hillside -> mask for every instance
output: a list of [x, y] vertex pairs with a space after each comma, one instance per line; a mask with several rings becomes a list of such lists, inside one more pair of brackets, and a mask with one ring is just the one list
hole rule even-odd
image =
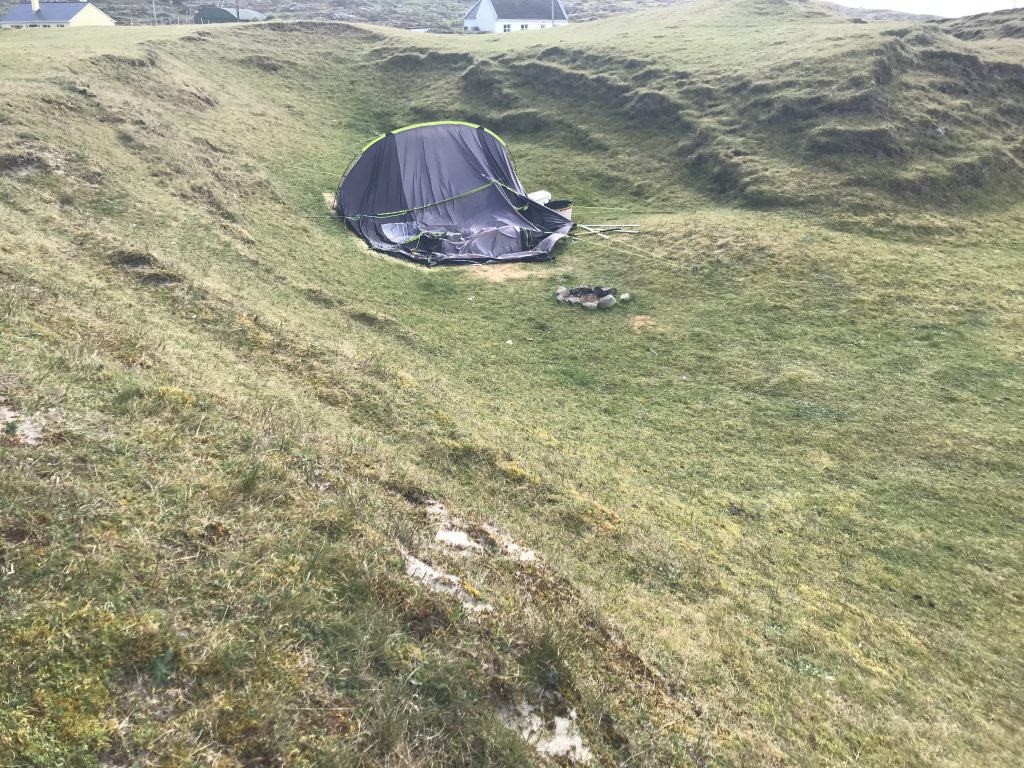
[[866, 21], [909, 21], [913, 22], [939, 19], [940, 17], [922, 14], [917, 14], [888, 10], [882, 10], [871, 8], [863, 8], [857, 7], [848, 2], [843, 4], [829, 2], [824, 4], [832, 11], [838, 14], [860, 19]]
[[[946, 22], [856, 24], [816, 3], [780, 0], [704, 1], [525, 36], [431, 36], [346, 23], [57, 30], [0, 36], [0, 583], [0, 766], [208, 766], [698, 765], [1019, 766], [1024, 758], [1022, 535], [1024, 457], [1024, 147], [1018, 127], [1024, 102], [1024, 12]], [[578, 234], [547, 264], [425, 270], [368, 251], [324, 206], [358, 148], [385, 129], [441, 118], [481, 121], [505, 137], [525, 184], [575, 198], [578, 220], [640, 223], [641, 234], [606, 241]], [[552, 299], [557, 285], [612, 284], [636, 298], [605, 313], [572, 312]]]
[[982, 14], [944, 21], [942, 25], [949, 33], [960, 39], [972, 40], [1009, 38], [1014, 39], [1024, 38], [1024, 28], [1021, 23], [1022, 19], [1019, 11], [1013, 10], [1006, 10], [986, 14]]

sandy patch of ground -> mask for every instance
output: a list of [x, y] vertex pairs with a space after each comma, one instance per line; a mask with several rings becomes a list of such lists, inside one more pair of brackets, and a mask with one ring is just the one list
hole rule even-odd
[[323, 198], [325, 206], [328, 212], [335, 213], [335, 204], [336, 200], [335, 197], [336, 193], [333, 191], [323, 193]]
[[[552, 759], [561, 764], [590, 764], [594, 758], [580, 731], [577, 713], [558, 692], [538, 689], [532, 701], [520, 696], [499, 706], [497, 713], [503, 724], [518, 734], [543, 757]], [[522, 546], [494, 527], [486, 524], [468, 526], [441, 501], [427, 499], [422, 510], [435, 530], [434, 543], [437, 548], [471, 558], [488, 557], [504, 558], [535, 567], [543, 567], [536, 552]], [[429, 590], [456, 597], [468, 611], [487, 612], [495, 610], [492, 605], [481, 600], [473, 588], [457, 576], [443, 572], [403, 550], [406, 575]]]
[[38, 446], [43, 440], [43, 430], [46, 423], [45, 417], [39, 414], [33, 415], [23, 415], [5, 406], [0, 405], [0, 438], [5, 437], [26, 446]]
[[455, 576], [442, 572], [410, 554], [405, 553], [405, 570], [408, 577], [434, 592], [451, 595], [457, 598], [468, 611], [493, 611], [493, 606], [479, 600], [469, 592], [462, 580]]
[[490, 282], [499, 283], [515, 279], [521, 279], [542, 276], [536, 269], [531, 270], [523, 263], [509, 263], [507, 264], [494, 264], [469, 267], [468, 272], [475, 277]]
[[586, 764], [592, 762], [593, 754], [585, 743], [577, 725], [577, 713], [570, 708], [566, 716], [555, 716], [548, 719], [543, 716], [541, 708], [523, 700], [499, 709], [499, 716], [505, 726], [521, 734], [524, 740], [541, 754], [547, 757], [563, 760], [575, 764]]
[[539, 561], [539, 556], [535, 551], [523, 547], [491, 525], [483, 524], [468, 529], [460, 518], [452, 514], [442, 502], [435, 500], [428, 500], [425, 504], [425, 512], [433, 524], [437, 526], [435, 540], [438, 544], [461, 552], [498, 554], [523, 563]]
[[[535, 551], [523, 547], [491, 526], [483, 525], [467, 528], [461, 519], [451, 513], [442, 501], [428, 500], [424, 506], [424, 512], [435, 528], [434, 544], [444, 550], [467, 556], [491, 556], [504, 557], [520, 563], [539, 563], [539, 557]], [[457, 576], [443, 572], [401, 548], [405, 561], [405, 572], [408, 577], [431, 591], [454, 596], [470, 611], [493, 611], [493, 606], [479, 599], [479, 593], [464, 580]]]
[[466, 531], [456, 530], [438, 530], [434, 539], [440, 543], [453, 548], [461, 550], [476, 551], [483, 551], [483, 546], [478, 542], [472, 539]]
[[479, 529], [480, 534], [485, 539], [485, 543], [497, 548], [504, 555], [514, 560], [525, 563], [539, 561], [539, 556], [536, 551], [523, 547], [496, 529], [488, 525], [482, 525]]
[[631, 320], [634, 330], [638, 333], [642, 332], [646, 329], [657, 326], [657, 322], [649, 316], [645, 315], [636, 315], [631, 318]]

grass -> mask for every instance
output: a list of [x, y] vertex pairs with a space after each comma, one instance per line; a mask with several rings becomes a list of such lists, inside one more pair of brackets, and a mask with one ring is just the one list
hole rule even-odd
[[[0, 37], [6, 84], [0, 96], [0, 278], [0, 405], [43, 425], [40, 445], [24, 445], [16, 428], [0, 433], [0, 612], [0, 765], [524, 765], [544, 761], [498, 718], [502, 707], [524, 695], [555, 715], [573, 709], [599, 764], [1017, 765], [1022, 757], [1021, 412], [1020, 146], [1012, 118], [1021, 56], [1011, 37], [952, 37], [944, 25], [854, 24], [802, 3], [705, 3], [521, 37], [428, 37], [346, 25], [283, 25], [246, 28], [66, 30]], [[503, 130], [526, 185], [633, 212], [576, 208], [585, 221], [628, 216], [644, 233], [623, 243], [574, 239], [551, 264], [528, 265], [499, 282], [471, 270], [423, 270], [369, 253], [322, 208], [357, 143], [389, 127], [433, 116], [480, 119]], [[465, 557], [436, 545], [428, 500], [438, 499], [471, 530], [486, 523], [542, 555], [537, 565], [489, 553]], [[457, 576], [496, 610], [478, 614], [405, 578], [403, 550]], [[564, 310], [551, 298], [557, 285], [599, 282], [632, 292], [635, 302], [598, 315]]]

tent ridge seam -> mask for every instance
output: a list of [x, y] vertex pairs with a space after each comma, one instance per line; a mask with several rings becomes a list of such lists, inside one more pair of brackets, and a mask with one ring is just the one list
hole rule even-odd
[[353, 217], [345, 217], [346, 220], [356, 221], [365, 218], [384, 218], [412, 212], [439, 205], [471, 195], [491, 187], [500, 182], [492, 181], [481, 186], [448, 198], [438, 201], [407, 209], [383, 213], [367, 214], [359, 214]]

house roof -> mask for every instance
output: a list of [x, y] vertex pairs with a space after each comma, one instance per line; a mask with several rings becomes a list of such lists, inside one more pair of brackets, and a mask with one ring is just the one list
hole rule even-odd
[[483, 0], [477, 0], [473, 6], [465, 16], [465, 18], [475, 18], [477, 12], [480, 7]]
[[194, 15], [213, 21], [227, 21], [230, 19], [235, 19], [239, 21], [263, 21], [267, 18], [264, 14], [254, 10], [245, 8], [240, 8], [237, 17], [235, 7], [200, 6], [196, 11]]
[[198, 9], [197, 14], [213, 12], [222, 12], [241, 21], [261, 21], [266, 19], [265, 15], [255, 10], [244, 8], [239, 9], [237, 16], [235, 7], [227, 7], [203, 6]]
[[[238, 12], [237, 18], [242, 21], [261, 21], [266, 19], [265, 15], [252, 9], [241, 8]], [[231, 7], [232, 8], [221, 8], [235, 17], [235, 8]]]
[[58, 23], [67, 23], [87, 6], [89, 2], [42, 2], [38, 12], [33, 12], [31, 4], [15, 5], [0, 22], [6, 24]]
[[[567, 20], [566, 13], [559, 0], [490, 0], [499, 19], [548, 20]], [[554, 4], [552, 18], [552, 1]]]

